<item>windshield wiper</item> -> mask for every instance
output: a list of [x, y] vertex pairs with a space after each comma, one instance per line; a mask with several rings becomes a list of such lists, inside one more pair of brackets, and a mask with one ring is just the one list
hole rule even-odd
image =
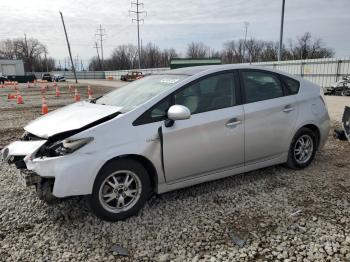
[[90, 104], [91, 103], [95, 104], [97, 100], [98, 99], [102, 97], [102, 95], [100, 96], [90, 100]]

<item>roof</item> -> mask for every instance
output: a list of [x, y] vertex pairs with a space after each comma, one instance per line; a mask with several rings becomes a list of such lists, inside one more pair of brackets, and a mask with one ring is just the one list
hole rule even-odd
[[269, 68], [258, 65], [244, 64], [225, 64], [221, 65], [210, 65], [198, 66], [186, 67], [175, 69], [167, 70], [156, 74], [177, 75], [183, 75], [192, 76], [200, 73], [206, 71], [214, 72], [227, 70], [240, 69], [256, 69], [274, 72], [285, 75], [298, 80], [301, 80], [300, 77], [283, 72], [282, 71]]
[[207, 59], [209, 58], [197, 59], [192, 59], [182, 58], [178, 58], [176, 59], [172, 59], [170, 63], [171, 64], [221, 64], [221, 59], [217, 58]]
[[186, 75], [191, 76], [200, 73], [200, 72], [212, 69], [216, 69], [221, 70], [219, 69], [225, 70], [238, 68], [242, 68], [242, 65], [238, 64], [227, 64], [223, 65], [212, 65], [196, 66], [186, 67], [175, 69], [164, 71], [158, 74]]

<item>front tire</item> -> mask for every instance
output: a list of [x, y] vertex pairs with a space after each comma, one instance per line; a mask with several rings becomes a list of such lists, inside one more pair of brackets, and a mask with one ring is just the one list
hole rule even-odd
[[145, 168], [137, 161], [130, 159], [119, 159], [106, 164], [98, 174], [94, 183], [92, 194], [89, 197], [89, 203], [92, 210], [95, 215], [103, 220], [112, 221], [122, 220], [137, 214], [139, 210], [143, 207], [148, 197], [150, 189], [150, 181], [149, 176]]
[[317, 142], [315, 133], [308, 128], [304, 127], [297, 132], [293, 138], [289, 151], [288, 155], [288, 159], [286, 163], [286, 166], [292, 169], [302, 169], [310, 165], [316, 153], [317, 146]]

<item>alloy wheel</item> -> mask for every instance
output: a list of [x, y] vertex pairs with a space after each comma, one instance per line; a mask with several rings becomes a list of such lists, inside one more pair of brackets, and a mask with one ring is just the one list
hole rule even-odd
[[295, 159], [299, 164], [303, 164], [309, 161], [312, 156], [314, 147], [314, 143], [312, 138], [311, 137], [311, 136], [305, 134], [298, 138], [298, 139], [295, 144], [294, 149], [294, 155]]
[[99, 192], [99, 198], [100, 202], [104, 208], [110, 212], [117, 213], [124, 212], [132, 208], [136, 204], [139, 199], [141, 194], [142, 186], [141, 182], [139, 178], [134, 172], [127, 170], [120, 170], [109, 175], [102, 183]]

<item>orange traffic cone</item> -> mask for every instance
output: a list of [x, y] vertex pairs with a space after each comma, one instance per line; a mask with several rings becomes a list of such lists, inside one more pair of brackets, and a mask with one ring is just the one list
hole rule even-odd
[[19, 92], [17, 92], [17, 104], [23, 104], [23, 102], [24, 104], [23, 99]]
[[41, 86], [41, 92], [42, 94], [46, 92], [47, 90], [45, 86]]
[[42, 99], [42, 113], [43, 115], [48, 113], [48, 105], [47, 107], [45, 96], [43, 96]]
[[16, 95], [12, 94], [8, 94], [7, 98], [9, 99], [7, 100], [15, 99], [16, 97]]
[[59, 86], [56, 85], [56, 91], [55, 95], [56, 97], [60, 97], [60, 93]]
[[75, 88], [75, 92], [74, 99], [76, 101], [80, 101], [80, 95], [77, 89], [78, 88]]
[[88, 99], [91, 100], [93, 95], [93, 91], [91, 87], [89, 85], [88, 88]]

